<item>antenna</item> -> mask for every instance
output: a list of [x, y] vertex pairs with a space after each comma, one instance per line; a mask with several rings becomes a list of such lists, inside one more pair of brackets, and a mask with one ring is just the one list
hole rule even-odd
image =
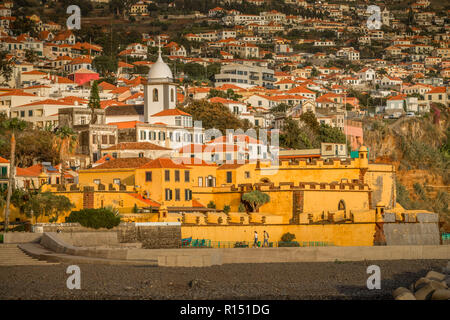
[[158, 37], [158, 52], [160, 58], [161, 56], [161, 40], [159, 35]]

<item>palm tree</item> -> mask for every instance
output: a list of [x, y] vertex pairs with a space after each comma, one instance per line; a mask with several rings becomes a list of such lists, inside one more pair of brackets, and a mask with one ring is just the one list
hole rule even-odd
[[95, 110], [101, 108], [97, 81], [94, 81], [93, 85], [92, 85], [90, 93], [90, 97], [88, 105], [91, 110], [91, 114], [92, 114], [90, 123], [93, 124], [96, 122], [96, 117]]
[[5, 130], [11, 134], [10, 143], [11, 148], [10, 155], [10, 162], [9, 179], [7, 191], [6, 201], [6, 205], [4, 210], [5, 214], [5, 232], [8, 232], [9, 222], [10, 209], [12, 190], [15, 184], [15, 157], [16, 141], [15, 136], [16, 132], [23, 131], [27, 126], [26, 122], [17, 118], [10, 118], [5, 120], [0, 123], [0, 127]]
[[74, 154], [78, 143], [78, 135], [70, 128], [65, 126], [63, 127], [59, 127], [55, 132], [53, 144], [54, 149], [59, 153], [61, 164], [61, 176], [60, 181], [61, 185], [65, 185], [65, 177], [64, 177], [66, 169], [65, 166], [65, 161], [69, 156]]

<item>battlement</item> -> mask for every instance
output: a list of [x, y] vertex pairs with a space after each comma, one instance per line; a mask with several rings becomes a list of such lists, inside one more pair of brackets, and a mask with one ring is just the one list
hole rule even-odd
[[[279, 184], [271, 183], [240, 184], [236, 186], [234, 184], [230, 185], [224, 185], [212, 188], [213, 192], [245, 192], [253, 190], [254, 188], [263, 192], [266, 191], [277, 191], [300, 190], [313, 190], [320, 191], [318, 190], [329, 191], [363, 191], [367, 192], [371, 190], [368, 184], [367, 184], [355, 179], [351, 182], [345, 182], [343, 181], [339, 182], [335, 181], [330, 183], [304, 182], [299, 182], [296, 184], [293, 182], [280, 182]], [[201, 188], [195, 188], [193, 192], [201, 192]]]
[[136, 187], [122, 184], [121, 185], [115, 184], [111, 184], [107, 185], [103, 184], [96, 184], [92, 183], [87, 185], [74, 184], [58, 185], [43, 185], [43, 192], [60, 192], [58, 193], [65, 192], [136, 192], [135, 188]]
[[274, 165], [270, 162], [261, 162], [257, 165], [257, 169], [264, 170], [269, 170], [298, 169], [316, 169], [325, 168], [329, 169], [336, 168], [344, 169], [353, 168], [358, 169], [364, 167], [362, 162], [358, 158], [356, 159], [346, 158], [348, 159], [332, 158], [322, 158], [318, 159], [314, 159], [310, 161], [303, 159], [280, 160], [278, 165]]

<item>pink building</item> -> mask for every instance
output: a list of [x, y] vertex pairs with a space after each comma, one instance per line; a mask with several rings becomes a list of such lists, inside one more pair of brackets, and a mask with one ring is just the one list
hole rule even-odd
[[363, 143], [363, 131], [362, 122], [360, 121], [350, 120], [346, 119], [345, 122], [346, 127], [344, 132], [346, 133], [348, 141], [350, 142], [351, 149], [354, 150], [358, 150]]

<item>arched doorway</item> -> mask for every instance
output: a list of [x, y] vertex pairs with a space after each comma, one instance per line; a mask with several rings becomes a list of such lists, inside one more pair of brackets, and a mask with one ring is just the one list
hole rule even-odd
[[346, 206], [344, 200], [340, 200], [339, 204], [338, 205], [338, 210], [346, 210]]

